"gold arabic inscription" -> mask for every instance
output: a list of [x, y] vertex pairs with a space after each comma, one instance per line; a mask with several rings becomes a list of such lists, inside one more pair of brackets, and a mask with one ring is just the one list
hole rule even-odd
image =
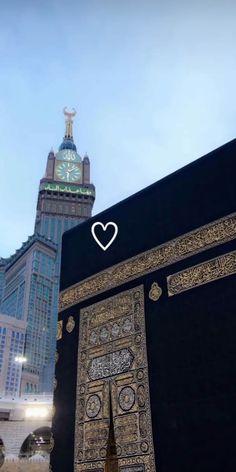
[[59, 312], [68, 307], [78, 303], [95, 295], [104, 291], [120, 285], [131, 280], [188, 257], [230, 240], [236, 237], [236, 213], [234, 213], [179, 237], [166, 243], [109, 268], [61, 292], [59, 302]]

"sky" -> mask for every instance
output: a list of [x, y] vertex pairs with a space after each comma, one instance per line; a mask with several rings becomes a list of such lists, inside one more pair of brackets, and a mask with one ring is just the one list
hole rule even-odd
[[159, 0], [34, 0], [9, 1], [0, 3], [1, 26], [0, 31], [0, 222], [0, 256], [9, 257], [33, 233], [39, 181], [44, 175], [48, 153], [52, 147], [56, 152], [63, 138], [64, 126], [63, 106], [77, 109], [74, 125], [74, 139], [80, 155], [88, 154], [91, 162], [91, 178], [96, 187], [96, 200], [93, 213], [94, 215], [234, 138], [236, 127], [236, 2], [232, 0]]

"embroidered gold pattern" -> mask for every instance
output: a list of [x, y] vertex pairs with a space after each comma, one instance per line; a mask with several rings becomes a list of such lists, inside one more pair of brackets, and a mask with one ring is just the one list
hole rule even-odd
[[[144, 304], [144, 293], [143, 286], [139, 286], [92, 305], [80, 311], [80, 324], [76, 403], [75, 440], [75, 472], [89, 471], [100, 472], [118, 470], [125, 472], [155, 472], [149, 391], [148, 370], [146, 343]], [[113, 430], [113, 439], [110, 438]]]
[[126, 282], [153, 271], [193, 255], [230, 240], [236, 237], [236, 213], [234, 213], [179, 237], [132, 258], [127, 260], [107, 269], [61, 292], [59, 303], [59, 310], [61, 311], [68, 307], [80, 302], [104, 291], [120, 285]]
[[167, 277], [168, 295], [172, 296], [182, 292], [216, 280], [230, 275], [236, 273], [236, 251], [229, 253], [207, 261], [179, 272], [171, 275]]
[[73, 316], [69, 316], [66, 326], [66, 329], [68, 333], [71, 333], [73, 330], [75, 326], [75, 322]]
[[158, 301], [162, 294], [162, 290], [158, 283], [154, 282], [153, 281], [151, 288], [149, 292], [149, 298], [153, 301]]
[[56, 337], [57, 341], [61, 339], [62, 337], [63, 321], [61, 320], [57, 322], [57, 335]]

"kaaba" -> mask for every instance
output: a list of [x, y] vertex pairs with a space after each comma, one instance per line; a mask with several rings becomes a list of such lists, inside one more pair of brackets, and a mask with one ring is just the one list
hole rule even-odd
[[[72, 229], [63, 235], [55, 378], [53, 430], [54, 446], [51, 456], [51, 471], [59, 472], [236, 472], [236, 207], [236, 140], [233, 140]], [[93, 238], [92, 227], [100, 244]], [[118, 227], [118, 234], [114, 234], [114, 224]], [[114, 241], [105, 249], [112, 237]]]

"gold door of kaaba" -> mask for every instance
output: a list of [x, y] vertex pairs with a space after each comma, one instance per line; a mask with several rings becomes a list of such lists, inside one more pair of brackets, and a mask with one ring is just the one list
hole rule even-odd
[[76, 403], [75, 450], [75, 472], [95, 470], [101, 472], [114, 472], [119, 470], [123, 472], [140, 472], [149, 471], [154, 472], [155, 468], [151, 420], [145, 326], [144, 299], [143, 286], [138, 286], [81, 310], [80, 315], [80, 325]]

